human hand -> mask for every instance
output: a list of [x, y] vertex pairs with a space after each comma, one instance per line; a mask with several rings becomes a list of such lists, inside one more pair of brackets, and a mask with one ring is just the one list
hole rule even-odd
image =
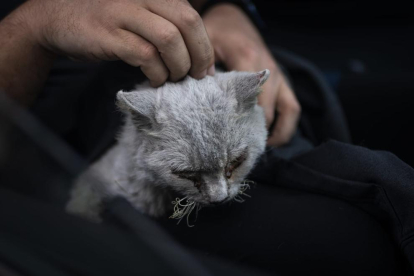
[[33, 0], [27, 2], [21, 7], [24, 11], [22, 20], [26, 20], [34, 38], [39, 44], [53, 52], [65, 55], [74, 59], [95, 61], [100, 60], [116, 60], [120, 59], [133, 66], [140, 66], [142, 71], [149, 79], [152, 86], [156, 87], [163, 84], [167, 80], [176, 81], [188, 74], [195, 78], [203, 78], [214, 62], [214, 52], [201, 19], [197, 12], [184, 0], [70, 0]]
[[273, 121], [276, 110], [278, 113], [278, 118], [275, 127], [268, 140], [268, 145], [280, 146], [288, 142], [295, 132], [300, 114], [300, 106], [292, 90], [289, 86], [284, 76], [278, 67], [270, 52], [265, 45], [260, 35], [248, 18], [241, 9], [234, 5], [230, 4], [220, 4], [213, 7], [203, 16], [203, 20], [212, 44], [214, 48], [216, 60], [224, 63], [228, 70], [248, 71], [252, 71], [256, 72], [265, 69], [269, 69], [271, 73], [269, 78], [263, 86], [263, 91], [258, 97], [259, 104], [263, 107], [268, 128]]

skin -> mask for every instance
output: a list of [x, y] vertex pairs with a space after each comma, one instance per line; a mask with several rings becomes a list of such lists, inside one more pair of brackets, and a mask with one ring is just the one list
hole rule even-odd
[[[288, 142], [295, 131], [300, 111], [300, 107], [292, 91], [288, 86], [275, 61], [263, 42], [258, 32], [245, 14], [236, 6], [229, 4], [222, 4], [212, 7], [202, 19], [186, 0], [31, 0], [26, 2], [0, 22], [0, 87], [12, 98], [24, 105], [29, 105], [41, 90], [56, 56], [64, 55], [76, 60], [89, 61], [112, 60], [121, 60], [133, 66], [139, 66], [154, 87], [160, 86], [168, 80], [177, 81], [188, 75], [200, 79], [209, 74], [214, 74], [214, 60], [223, 62], [229, 70], [252, 71], [271, 70], [271, 76], [264, 86], [258, 102], [264, 109], [268, 126], [273, 121], [275, 110], [280, 114], [274, 131], [268, 140], [268, 144], [278, 146]], [[190, 1], [196, 8], [201, 6], [203, 0]]]
[[28, 103], [34, 98], [41, 87], [53, 62], [55, 54], [65, 55], [77, 60], [95, 61], [104, 60], [122, 60], [133, 66], [139, 66], [154, 87], [160, 86], [168, 80], [178, 81], [188, 74], [197, 79], [203, 78], [214, 63], [214, 52], [205, 29], [201, 18], [186, 0], [32, 0], [26, 2], [3, 20], [0, 26], [0, 37], [7, 37], [0, 42], [0, 63], [8, 66], [0, 66], [0, 86], [14, 98], [22, 103]]

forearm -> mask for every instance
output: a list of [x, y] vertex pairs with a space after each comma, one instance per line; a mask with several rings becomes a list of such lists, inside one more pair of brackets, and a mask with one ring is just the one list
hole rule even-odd
[[27, 19], [28, 14], [25, 14], [25, 4], [16, 10], [0, 22], [0, 88], [6, 92], [9, 96], [21, 104], [28, 105], [34, 100], [43, 86], [54, 60], [54, 55], [42, 47], [34, 37], [29, 21]]

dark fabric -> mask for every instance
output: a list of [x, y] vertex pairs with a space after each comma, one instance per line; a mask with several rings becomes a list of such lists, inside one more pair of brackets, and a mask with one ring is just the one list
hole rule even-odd
[[158, 223], [164, 227], [180, 242], [190, 248], [200, 250], [207, 256], [220, 256], [234, 263], [257, 267], [271, 273], [279, 273], [283, 275], [404, 275], [404, 265], [398, 249], [380, 223], [368, 214], [347, 202], [315, 193], [310, 193], [279, 186], [289, 186], [289, 182], [279, 178], [268, 178], [271, 186], [262, 181], [247, 192], [252, 198], [245, 198], [245, 203], [234, 203], [218, 207], [200, 209], [196, 221], [194, 214], [189, 222], [195, 226], [189, 228], [184, 218], [177, 226], [177, 221], [165, 218]]
[[[181, 241], [188, 245], [192, 245], [203, 251], [215, 244], [216, 254], [239, 263], [245, 263], [271, 271], [287, 273], [292, 275], [310, 269], [320, 274], [333, 273], [336, 265], [341, 265], [344, 260], [350, 260], [350, 256], [340, 252], [364, 252], [364, 258], [359, 255], [351, 255], [354, 257], [344, 272], [353, 270], [354, 274], [380, 271], [397, 275], [403, 274], [405, 258], [401, 258], [401, 251], [395, 250], [399, 244], [397, 239], [394, 245], [389, 244], [394, 222], [373, 204], [369, 205], [373, 215], [379, 212], [383, 216], [375, 216], [378, 222], [368, 219], [364, 212], [356, 208], [345, 208], [340, 204], [353, 204], [353, 201], [343, 202], [333, 198], [315, 197], [313, 190], [308, 189], [306, 176], [296, 182], [282, 181], [272, 175], [265, 177], [269, 172], [274, 173], [284, 170], [279, 168], [286, 160], [312, 153], [315, 146], [329, 139], [333, 139], [348, 142], [349, 136], [345, 118], [335, 95], [326, 84], [318, 71], [307, 62], [288, 52], [273, 49], [275, 56], [282, 64], [301, 103], [303, 111], [298, 132], [290, 144], [278, 149], [268, 149], [263, 161], [257, 167], [262, 177], [257, 177], [258, 186], [265, 184], [303, 190], [297, 194], [278, 188], [257, 188], [257, 192], [250, 204], [261, 203], [251, 214], [241, 212], [238, 216], [231, 212], [235, 219], [228, 218], [228, 223], [222, 226], [214, 219], [209, 220], [205, 210], [200, 215], [200, 224], [204, 215], [210, 227], [199, 226]], [[33, 108], [33, 112], [64, 138], [80, 153], [91, 160], [95, 159], [111, 144], [120, 122], [120, 118], [114, 110], [113, 101], [115, 92], [120, 89], [128, 89], [143, 76], [139, 72], [120, 63], [104, 63], [97, 65], [81, 74], [72, 63], [62, 60], [64, 66], [74, 66], [70, 71], [75, 78], [59, 78], [59, 67], [54, 69], [49, 82], [56, 85], [49, 85], [44, 95]], [[330, 223], [330, 228], [337, 226], [336, 230], [328, 233], [322, 223], [316, 225], [310, 222], [307, 229], [304, 225], [298, 226], [297, 221], [306, 222], [308, 214], [293, 211], [288, 198], [296, 202], [303, 198], [306, 205], [303, 209], [319, 213], [322, 209], [331, 210], [328, 221], [336, 218], [344, 223]], [[263, 222], [261, 229], [256, 228], [248, 232], [251, 238], [249, 247], [239, 246], [249, 235], [237, 235], [222, 246], [237, 248], [239, 250], [222, 250], [213, 237], [226, 237], [230, 236], [226, 229], [244, 233], [237, 227], [240, 223], [258, 225]], [[282, 211], [287, 209], [285, 217], [279, 215], [280, 221], [268, 221], [261, 210], [272, 209], [276, 201], [286, 205], [278, 208]], [[286, 254], [286, 258], [279, 257], [277, 249], [282, 240], [273, 240], [268, 237], [279, 230], [280, 236], [290, 240], [289, 246], [290, 254]], [[52, 116], [56, 109], [55, 102], [62, 98], [55, 92], [63, 86], [65, 91], [64, 95], [71, 95], [66, 102], [67, 110], [61, 110], [60, 116]], [[333, 211], [340, 210], [337, 205], [351, 211], [347, 216], [341, 216]], [[325, 192], [331, 185], [322, 185], [317, 193], [335, 196]], [[174, 223], [169, 221], [168, 228], [175, 236], [177, 229]], [[295, 243], [291, 241], [301, 233], [305, 239]], [[215, 234], [210, 236], [203, 228], [210, 229], [216, 227]], [[339, 170], [346, 167], [349, 160], [345, 160], [336, 168]], [[306, 263], [307, 265], [291, 268], [294, 263]], [[306, 262], [310, 255], [317, 257], [313, 262]], [[301, 171], [293, 171], [289, 174], [301, 176]], [[250, 256], [250, 261], [239, 257], [244, 254]], [[316, 163], [320, 155], [316, 153], [312, 157]], [[225, 213], [218, 210], [210, 209], [213, 214]], [[233, 208], [243, 210], [247, 207], [233, 206]], [[383, 232], [383, 228], [390, 231], [388, 236]], [[355, 234], [344, 236], [342, 231]], [[106, 99], [96, 103], [104, 94]], [[296, 234], [290, 236], [282, 235], [290, 232]], [[257, 250], [251, 251], [254, 242]], [[318, 202], [325, 202], [321, 209]], [[268, 248], [261, 253], [259, 248]], [[281, 224], [288, 228], [277, 228]], [[351, 223], [359, 217], [358, 223]], [[371, 240], [367, 243], [360, 243], [364, 240]], [[344, 186], [343, 193], [349, 192]], [[338, 249], [333, 251], [333, 243]], [[354, 195], [363, 197], [364, 193]], [[332, 243], [332, 240], [344, 242]], [[377, 263], [385, 266], [373, 266]], [[321, 153], [321, 161], [325, 158]], [[337, 156], [333, 150], [332, 156]], [[320, 174], [327, 175], [328, 171]], [[347, 198], [339, 197], [342, 201]], [[342, 192], [339, 187], [338, 194]], [[298, 232], [292, 232], [295, 228]], [[270, 198], [279, 199], [275, 201]]]
[[412, 210], [414, 210], [414, 170], [391, 153], [387, 152], [369, 150], [365, 148], [334, 141], [330, 141], [306, 153], [289, 160], [279, 158], [276, 152], [268, 152], [251, 177], [261, 183], [278, 183], [277, 185], [282, 187], [326, 195], [345, 200], [372, 215], [391, 235], [401, 251], [406, 255], [406, 259], [414, 269], [413, 249], [414, 217]]
[[114, 105], [116, 93], [120, 90], [130, 90], [138, 83], [142, 82], [145, 78], [139, 68], [132, 67], [120, 61], [95, 63], [84, 63], [74, 62], [64, 58], [59, 58], [51, 71], [44, 90], [31, 108], [32, 113], [68, 143], [74, 149], [82, 156], [90, 161], [99, 157], [114, 141], [115, 134], [122, 121], [121, 114]]
[[386, 150], [392, 152], [409, 165], [414, 166], [414, 147], [411, 142], [414, 141], [414, 133], [411, 128], [414, 124], [414, 110], [412, 107], [414, 100], [414, 69], [409, 72], [402, 72], [393, 69], [392, 71], [388, 70], [384, 73], [368, 73], [361, 75], [356, 74], [342, 77], [340, 85], [338, 88], [338, 96], [341, 100], [351, 129], [353, 143], [373, 149]]
[[[47, 205], [29, 198], [0, 189], [0, 260], [24, 275], [137, 275], [136, 273], [163, 275], [167, 274], [181, 275], [166, 264], [158, 267], [159, 257], [150, 250], [147, 245], [129, 233], [123, 233], [116, 229], [105, 228], [63, 214], [63, 210], [53, 210]], [[140, 266], [140, 261], [147, 265]]]
[[[0, 265], [20, 275], [55, 276], [82, 275], [86, 276], [99, 275], [193, 275], [205, 276], [212, 275], [266, 275], [255, 271], [238, 268], [211, 258], [196, 258], [173, 241], [159, 229], [125, 202], [112, 202], [115, 214], [118, 206], [122, 206], [122, 213], [131, 213], [131, 217], [135, 223], [140, 225], [137, 232], [120, 229], [119, 223], [115, 226], [94, 224], [66, 214], [63, 210], [51, 208], [49, 204], [0, 188]], [[201, 259], [202, 263], [196, 259]]]
[[24, 2], [23, 0], [10, 0], [6, 1], [2, 1], [2, 2], [0, 5], [0, 20], [1, 20], [6, 16], [13, 10]]

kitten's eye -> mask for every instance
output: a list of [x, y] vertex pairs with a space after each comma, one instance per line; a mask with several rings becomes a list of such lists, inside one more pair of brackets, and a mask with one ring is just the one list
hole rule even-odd
[[202, 181], [201, 177], [200, 172], [186, 171], [172, 171], [172, 174], [176, 175], [180, 178], [188, 180], [193, 181], [194, 186], [199, 189], [202, 185]]
[[200, 181], [194, 181], [194, 185], [196, 188], [200, 188], [202, 184], [202, 182]]
[[197, 172], [187, 171], [172, 171], [173, 174], [179, 176], [177, 177], [193, 181], [195, 182], [199, 180], [199, 174], [195, 173]]
[[233, 171], [239, 167], [246, 159], [246, 153], [244, 153], [237, 158], [232, 161], [227, 167], [225, 171], [225, 177], [229, 179], [230, 178], [231, 178]]
[[228, 178], [231, 178], [232, 174], [232, 171], [228, 170], [226, 170], [226, 175], [224, 175]]

